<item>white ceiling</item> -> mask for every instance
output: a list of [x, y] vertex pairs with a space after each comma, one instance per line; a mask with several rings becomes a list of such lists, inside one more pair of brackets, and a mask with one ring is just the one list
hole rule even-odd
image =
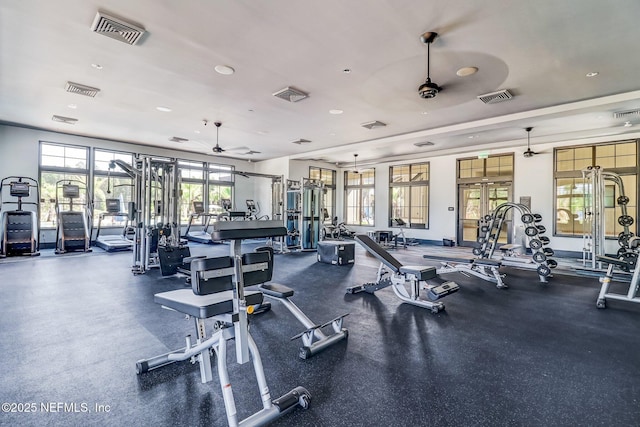
[[[219, 140], [226, 156], [256, 161], [284, 156], [350, 164], [356, 152], [362, 162], [453, 150], [468, 151], [479, 144], [521, 145], [526, 139], [525, 127], [533, 126], [531, 144], [600, 135], [616, 136], [639, 130], [640, 116], [628, 118], [635, 126], [623, 127], [625, 119], [613, 119], [613, 111], [640, 108], [639, 0], [535, 0], [472, 1], [464, 0], [272, 0], [268, 1], [156, 0], [19, 0], [0, 3], [0, 121], [56, 131], [212, 154], [216, 139], [214, 121], [222, 121]], [[131, 46], [90, 31], [97, 10], [134, 22], [147, 30], [139, 43]], [[419, 36], [428, 30], [440, 33], [431, 46], [431, 79], [445, 89], [430, 101], [418, 97], [417, 89], [426, 79], [426, 49]], [[309, 93], [310, 97], [295, 104], [271, 95], [289, 85]], [[476, 96], [507, 88], [515, 98], [498, 104], [483, 104]], [[67, 80], [101, 89], [95, 99], [64, 91]], [[467, 66], [479, 67], [477, 75], [458, 77], [455, 70]], [[53, 114], [79, 119], [74, 126], [51, 121]], [[216, 65], [232, 66], [236, 73], [227, 77], [213, 71]], [[360, 125], [377, 119], [389, 125], [383, 128], [368, 130]], [[412, 144], [431, 140], [435, 145], [419, 148]], [[190, 139], [184, 143], [169, 142], [172, 136]], [[290, 142], [301, 138], [312, 141], [301, 146]], [[158, 105], [172, 108], [168, 114], [155, 110]], [[330, 108], [344, 110], [342, 115], [329, 115]], [[585, 77], [592, 70], [600, 73], [595, 77]], [[258, 154], [241, 154], [254, 149]]]

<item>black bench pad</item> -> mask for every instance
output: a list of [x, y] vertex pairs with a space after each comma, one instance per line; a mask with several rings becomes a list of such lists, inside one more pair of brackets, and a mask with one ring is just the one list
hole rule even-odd
[[501, 262], [497, 260], [485, 259], [475, 259], [471, 260], [471, 263], [482, 266], [495, 267], [499, 267], [501, 266]]
[[399, 268], [399, 272], [403, 274], [411, 274], [416, 276], [418, 280], [423, 280], [421, 281], [433, 279], [437, 277], [436, 268], [431, 266], [422, 266], [404, 265]]
[[[208, 318], [217, 315], [233, 312], [233, 291], [229, 290], [205, 295], [197, 295], [193, 293], [191, 289], [179, 289], [171, 291], [160, 293], [154, 295], [154, 301], [168, 308], [199, 318]], [[263, 296], [261, 292], [255, 291], [245, 291], [245, 298], [247, 305], [252, 305], [261, 304], [263, 300]]]
[[290, 297], [294, 295], [294, 290], [284, 285], [279, 284], [275, 283], [264, 283], [258, 287], [261, 291], [268, 295], [278, 298], [286, 298]]

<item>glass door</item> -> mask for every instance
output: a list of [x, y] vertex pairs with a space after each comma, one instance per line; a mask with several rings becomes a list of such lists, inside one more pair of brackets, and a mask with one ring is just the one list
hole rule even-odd
[[[494, 211], [496, 207], [503, 203], [511, 201], [512, 196], [511, 185], [510, 181], [505, 183], [486, 183], [460, 184], [458, 192], [459, 196], [458, 235], [458, 245], [463, 246], [475, 246], [478, 236], [485, 233], [480, 233], [480, 227], [482, 218]], [[503, 224], [497, 242], [503, 244], [510, 243], [511, 238], [512, 222], [510, 209]]]

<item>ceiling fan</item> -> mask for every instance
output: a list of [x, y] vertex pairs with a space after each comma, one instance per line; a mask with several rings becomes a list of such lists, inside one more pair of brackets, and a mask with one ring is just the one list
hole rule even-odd
[[215, 153], [221, 153], [225, 151], [225, 150], [220, 147], [219, 144], [219, 129], [222, 124], [221, 122], [214, 122], [214, 124], [216, 127], [216, 146], [211, 150]]
[[533, 128], [532, 127], [528, 127], [524, 129], [527, 133], [527, 149], [523, 154], [525, 158], [529, 158], [532, 157], [538, 153], [531, 150], [530, 145], [530, 133]]
[[423, 98], [426, 99], [434, 98], [443, 88], [439, 86], [435, 83], [431, 81], [430, 76], [430, 44], [434, 41], [438, 34], [434, 32], [425, 32], [420, 38], [423, 43], [427, 44], [427, 77], [425, 83], [420, 86], [418, 90], [419, 95]]

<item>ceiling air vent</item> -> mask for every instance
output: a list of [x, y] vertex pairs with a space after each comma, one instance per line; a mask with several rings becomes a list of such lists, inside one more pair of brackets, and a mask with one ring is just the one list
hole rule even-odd
[[429, 146], [433, 146], [435, 144], [432, 142], [428, 141], [425, 141], [421, 142], [417, 142], [412, 145], [419, 147]]
[[495, 92], [489, 93], [477, 96], [477, 98], [486, 104], [493, 104], [501, 102], [506, 101], [512, 98], [513, 96], [509, 91], [505, 89], [506, 90], [502, 90]]
[[67, 82], [65, 87], [65, 91], [78, 94], [90, 97], [95, 97], [100, 90], [101, 89], [93, 87], [72, 82]]
[[189, 141], [187, 138], [183, 138], [175, 136], [174, 136], [170, 138], [169, 137], [169, 141], [173, 142], [182, 143]]
[[283, 89], [272, 94], [275, 96], [290, 102], [297, 102], [306, 98], [310, 95], [306, 93], [292, 87], [287, 87]]
[[632, 110], [628, 110], [624, 111], [614, 112], [614, 118], [618, 119], [620, 118], [624, 118], [632, 116], [640, 116], [640, 109], [634, 109]]
[[361, 126], [366, 128], [368, 129], [372, 129], [379, 128], [387, 126], [385, 123], [378, 121], [372, 121], [370, 122], [362, 123]]
[[75, 124], [78, 120], [79, 119], [67, 117], [64, 116], [54, 115], [52, 117], [53, 122], [54, 121], [69, 124]]
[[311, 143], [311, 141], [310, 140], [302, 139], [303, 138], [296, 140], [290, 142], [292, 143], [300, 145], [305, 144]]
[[130, 45], [133, 45], [137, 43], [145, 32], [145, 29], [129, 22], [109, 15], [102, 12], [98, 12], [91, 27], [91, 30], [98, 33]]

